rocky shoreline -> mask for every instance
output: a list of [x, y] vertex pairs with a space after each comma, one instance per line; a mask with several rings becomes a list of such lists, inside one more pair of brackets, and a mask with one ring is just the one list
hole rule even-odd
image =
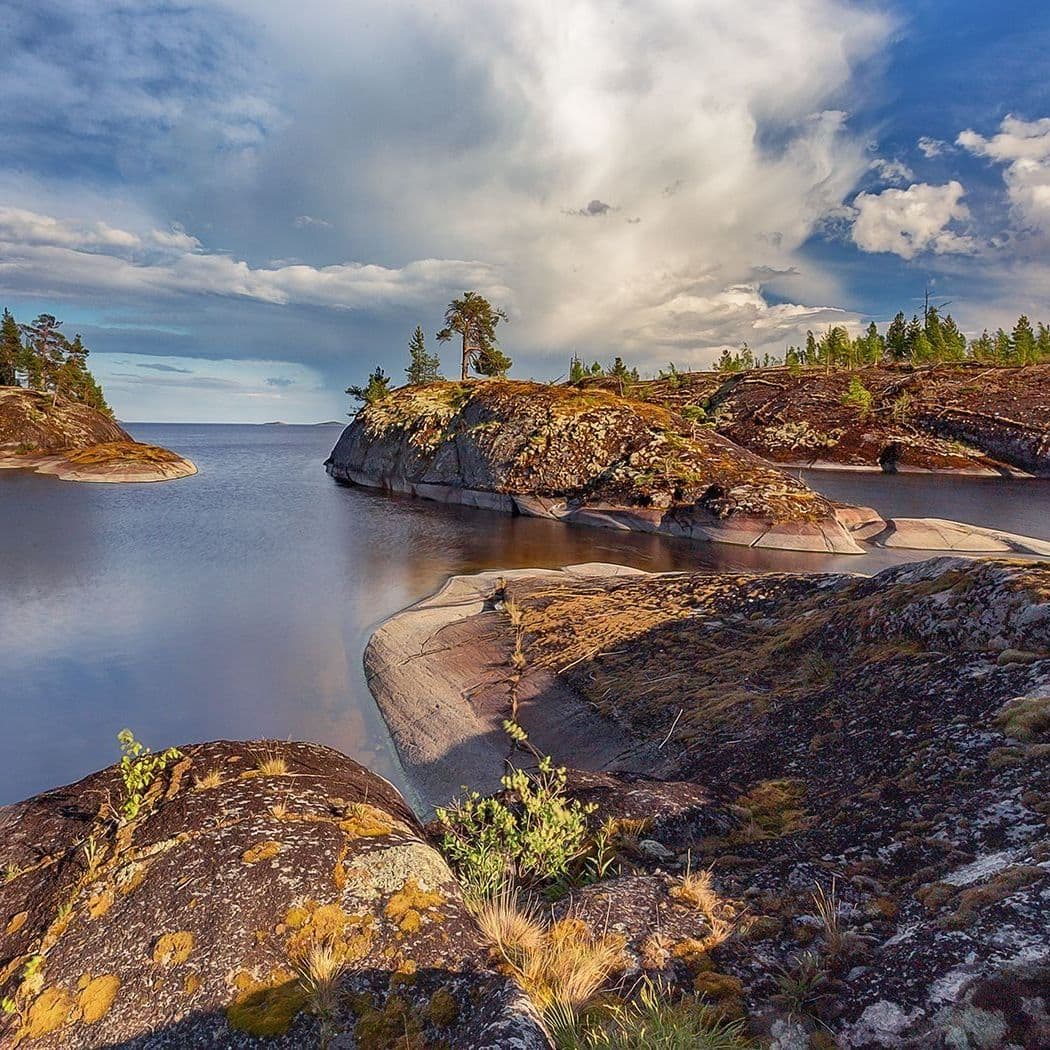
[[[603, 815], [646, 817], [650, 846], [625, 875], [573, 892], [565, 913], [603, 918], [624, 933], [637, 970], [735, 995], [756, 1033], [775, 1047], [1040, 1046], [1046, 1038], [1050, 950], [1041, 916], [1050, 887], [1050, 580], [1046, 563], [939, 559], [886, 570], [872, 578], [837, 575], [648, 574], [609, 565], [461, 577], [380, 627], [368, 650], [369, 681], [408, 771], [430, 807], [455, 788], [443, 761], [470, 774], [471, 785], [493, 790], [506, 763], [529, 761], [497, 727], [512, 709], [540, 750], [573, 767], [569, 785], [581, 799], [600, 800]], [[747, 905], [750, 929], [708, 954], [698, 975], [675, 952], [673, 873], [698, 863], [715, 871], [722, 893]], [[819, 1001], [794, 1017], [778, 1008], [786, 978], [804, 964], [820, 969]], [[835, 946], [813, 903], [814, 886], [837, 886]], [[666, 953], [653, 959], [652, 923], [666, 923]], [[525, 651], [525, 668], [515, 671], [514, 648]]]
[[136, 441], [108, 415], [88, 406], [21, 387], [0, 387], [0, 469], [23, 470], [55, 476], [61, 480], [98, 483], [151, 482], [173, 480], [197, 474], [197, 468], [190, 460], [166, 449]]

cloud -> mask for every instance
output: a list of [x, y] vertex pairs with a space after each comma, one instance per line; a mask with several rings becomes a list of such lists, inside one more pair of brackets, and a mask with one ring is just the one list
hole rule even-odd
[[919, 149], [928, 160], [942, 155], [949, 147], [945, 141], [926, 136], [922, 136], [918, 140], [917, 144]]
[[852, 240], [862, 251], [893, 253], [905, 259], [911, 259], [923, 252], [938, 254], [966, 254], [975, 251], [976, 245], [972, 238], [949, 228], [950, 224], [966, 220], [970, 212], [962, 201], [965, 191], [959, 182], [954, 180], [942, 186], [916, 183], [905, 189], [887, 189], [878, 194], [859, 193], [852, 203], [856, 213], [852, 228]]
[[914, 178], [914, 173], [906, 164], [898, 160], [888, 160], [879, 158], [873, 161], [871, 167], [879, 176], [882, 181], [893, 184], [902, 184], [911, 182]]
[[[93, 335], [92, 349], [128, 351], [137, 343], [171, 355], [284, 356], [309, 363], [343, 386], [378, 361], [391, 370], [414, 324], [436, 325], [450, 296], [475, 287], [512, 313], [502, 340], [522, 371], [541, 374], [572, 349], [605, 355], [612, 346], [644, 367], [666, 362], [669, 349], [704, 364], [724, 345], [792, 340], [799, 325], [815, 324], [845, 298], [827, 267], [800, 250], [854, 191], [870, 167], [866, 129], [852, 126], [846, 111], [858, 101], [857, 75], [890, 39], [893, 20], [866, 0], [757, 0], [744, 11], [736, 0], [660, 0], [609, 10], [597, 0], [458, 2], [420, 12], [414, 1], [218, 0], [211, 4], [40, 0], [17, 13], [18, 58], [0, 68], [0, 136], [23, 166], [2, 176], [0, 198], [55, 224], [0, 231], [0, 287], [13, 294], [111, 314], [116, 320]], [[119, 329], [121, 312], [156, 318], [156, 335]], [[567, 205], [577, 206], [589, 221], [566, 219]]]
[[296, 380], [286, 377], [266, 377], [265, 380], [266, 384], [270, 386], [283, 388], [295, 385]]
[[141, 362], [137, 362], [133, 365], [138, 368], [152, 370], [162, 372], [175, 373], [192, 374], [192, 370], [162, 363]]
[[[115, 293], [133, 296], [200, 295], [236, 297], [277, 304], [304, 304], [342, 309], [413, 305], [471, 286], [507, 299], [509, 292], [495, 281], [491, 269], [482, 263], [456, 260], [421, 259], [397, 268], [351, 262], [319, 267], [297, 264], [257, 268], [227, 255], [205, 252], [197, 239], [179, 230], [164, 235], [155, 230], [146, 238], [99, 223], [81, 223], [18, 209], [0, 208], [0, 278], [6, 286], [30, 294]], [[139, 251], [148, 240], [160, 237], [165, 250], [160, 257]]]
[[585, 207], [577, 210], [572, 211], [569, 213], [585, 217], [604, 216], [610, 212], [616, 210], [610, 205], [598, 199], [592, 199]]
[[972, 130], [964, 130], [957, 138], [957, 144], [972, 153], [1005, 165], [1003, 176], [1014, 218], [1021, 227], [1045, 234], [1050, 233], [1050, 117], [1028, 122], [1009, 115], [1001, 123], [999, 133], [988, 139]]

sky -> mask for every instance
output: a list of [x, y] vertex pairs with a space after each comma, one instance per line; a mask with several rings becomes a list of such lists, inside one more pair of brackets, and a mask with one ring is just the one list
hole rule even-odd
[[[521, 377], [563, 377], [573, 352], [588, 360], [620, 356], [647, 374], [672, 361], [681, 369], [704, 367], [728, 345], [775, 354], [834, 323], [854, 327], [919, 309], [927, 285], [970, 334], [1028, 316], [1050, 321], [1050, 99], [1045, 78], [1050, 6], [1040, 0], [645, 0], [447, 0], [427, 3], [398, 0], [7, 0], [0, 12], [0, 300], [22, 321], [48, 311], [82, 336], [117, 417], [131, 421], [311, 422], [344, 418], [351, 405], [343, 390], [379, 365], [401, 382], [411, 331], [420, 323], [432, 346], [448, 300], [474, 288], [508, 311], [500, 339]], [[444, 345], [444, 370], [456, 374], [454, 349]]]

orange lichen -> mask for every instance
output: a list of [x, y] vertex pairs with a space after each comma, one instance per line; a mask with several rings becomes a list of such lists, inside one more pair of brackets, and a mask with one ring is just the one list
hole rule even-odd
[[392, 825], [389, 816], [377, 808], [364, 803], [358, 803], [351, 808], [349, 817], [339, 823], [340, 829], [351, 838], [366, 837], [376, 837], [388, 835], [392, 832]]
[[372, 938], [372, 916], [363, 914], [348, 914], [337, 904], [318, 905], [315, 901], [306, 901], [303, 905], [290, 908], [285, 917], [285, 926], [294, 931], [287, 940], [284, 946], [290, 960], [298, 962], [306, 958], [313, 947], [319, 944], [327, 944], [340, 962], [352, 962], [363, 958], [371, 948]]
[[271, 859], [276, 856], [282, 849], [281, 843], [271, 840], [259, 843], [244, 851], [241, 858], [244, 863], [249, 864], [253, 864], [262, 861]]
[[108, 1013], [120, 988], [121, 982], [119, 977], [111, 974], [93, 977], [89, 974], [84, 974], [78, 984], [79, 993], [77, 1001], [82, 1021], [89, 1025], [97, 1022]]
[[72, 997], [64, 988], [52, 987], [42, 992], [29, 1007], [24, 1024], [18, 1033], [17, 1040], [34, 1040], [57, 1030], [67, 1022], [74, 1005]]
[[399, 891], [391, 897], [384, 910], [384, 914], [398, 925], [402, 932], [409, 933], [417, 931], [422, 926], [424, 915], [434, 921], [440, 921], [440, 914], [425, 915], [445, 903], [444, 898], [440, 893], [423, 891], [415, 879], [409, 879]]
[[184, 993], [188, 996], [194, 995], [202, 986], [202, 978], [196, 973], [187, 975], [184, 982], [183, 989]]
[[13, 916], [8, 923], [5, 931], [6, 935], [11, 935], [18, 932], [23, 926], [28, 918], [28, 911], [22, 911]]
[[153, 952], [153, 961], [158, 965], [168, 967], [182, 964], [189, 958], [195, 943], [194, 933], [187, 931], [178, 931], [164, 934], [157, 940]]

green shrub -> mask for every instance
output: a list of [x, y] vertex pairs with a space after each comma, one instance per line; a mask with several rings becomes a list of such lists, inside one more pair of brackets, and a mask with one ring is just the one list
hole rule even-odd
[[118, 811], [122, 822], [133, 821], [138, 815], [150, 786], [167, 765], [181, 757], [182, 753], [177, 748], [170, 748], [161, 753], [154, 753], [136, 739], [130, 729], [124, 729], [117, 735], [122, 753], [119, 767], [124, 789], [124, 798]]
[[865, 388], [857, 376], [853, 376], [850, 380], [849, 387], [842, 397], [842, 403], [856, 409], [861, 419], [864, 419], [872, 413], [873, 396], [871, 392]]
[[[459, 877], [467, 896], [479, 899], [490, 897], [510, 880], [526, 886], [541, 886], [564, 878], [588, 847], [588, 816], [596, 808], [569, 798], [566, 793], [566, 770], [554, 767], [550, 756], [541, 757], [535, 772], [516, 768], [501, 779], [505, 795], [485, 797], [473, 791], [447, 808], [437, 808], [437, 816], [443, 826], [442, 850]], [[506, 728], [517, 741], [525, 742], [524, 733], [515, 723], [508, 723]]]

